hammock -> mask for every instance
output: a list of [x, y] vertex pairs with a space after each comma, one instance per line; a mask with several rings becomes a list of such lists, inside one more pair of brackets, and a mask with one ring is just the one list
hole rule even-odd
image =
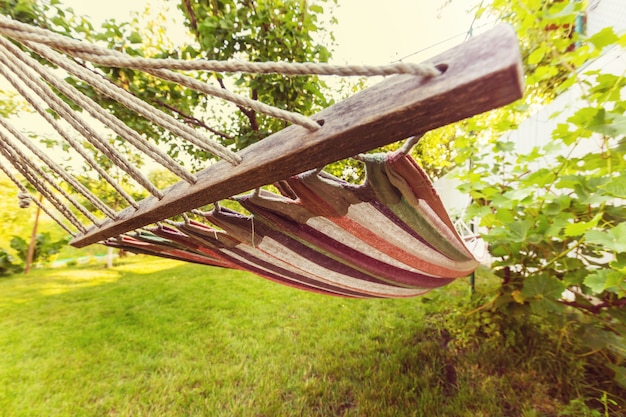
[[[164, 60], [130, 57], [23, 24], [0, 16], [0, 74], [73, 149], [129, 204], [119, 213], [106, 205], [7, 120], [0, 119], [0, 168], [20, 189], [20, 207], [32, 200], [75, 238], [70, 243], [79, 248], [96, 242], [134, 252], [220, 267], [246, 270], [271, 280], [305, 290], [346, 297], [412, 297], [471, 273], [479, 264], [460, 237], [424, 171], [407, 155], [407, 149], [388, 154], [361, 154], [371, 150], [512, 102], [522, 95], [521, 67], [516, 38], [511, 28], [503, 25], [448, 51], [423, 64], [397, 64], [380, 67], [345, 66], [303, 63], [256, 63]], [[104, 77], [76, 63], [76, 59], [98, 65], [131, 68], [205, 94], [209, 94], [250, 109], [289, 121], [292, 125], [236, 153], [166, 113], [136, 98]], [[186, 70], [218, 72], [239, 71], [261, 73], [349, 75], [397, 75], [309, 117], [274, 108], [202, 83], [180, 72]], [[43, 60], [79, 80], [191, 144], [222, 159], [197, 173], [188, 172], [170, 157], [48, 68]], [[58, 96], [59, 92], [109, 129], [181, 179], [176, 185], [161, 191], [115, 149], [90, 122]], [[75, 134], [81, 135], [104, 157], [152, 195], [137, 203], [85, 150]], [[363, 185], [351, 185], [321, 171], [320, 167], [358, 154], [366, 167], [367, 179]], [[13, 171], [20, 173], [55, 209], [33, 198]], [[218, 205], [225, 198], [234, 198], [249, 215]], [[273, 183], [281, 194], [258, 188]], [[204, 213], [196, 209], [214, 203], [215, 210]], [[202, 214], [194, 221], [185, 213]], [[183, 215], [184, 223], [168, 220]], [[81, 200], [87, 200], [92, 208], [83, 207]], [[7, 160], [14, 169], [9, 169], [2, 161]]]
[[368, 175], [364, 185], [356, 186], [317, 170], [294, 176], [279, 186], [287, 196], [263, 190], [236, 198], [251, 214], [247, 215], [222, 207], [204, 214], [206, 223], [187, 221], [171, 227], [161, 225], [148, 232], [108, 239], [105, 244], [131, 251], [215, 266], [246, 270], [273, 281], [314, 292], [349, 297], [370, 298], [415, 296], [448, 283], [455, 278], [469, 275], [479, 265], [457, 232], [427, 176], [415, 162], [401, 150], [393, 153], [362, 155]]

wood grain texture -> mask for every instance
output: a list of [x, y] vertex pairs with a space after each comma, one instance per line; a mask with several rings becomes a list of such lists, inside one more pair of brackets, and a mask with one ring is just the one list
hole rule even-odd
[[221, 160], [198, 173], [199, 181], [193, 185], [181, 182], [165, 190], [161, 200], [151, 197], [141, 201], [137, 210], [130, 208], [121, 211], [115, 221], [106, 221], [100, 228], [93, 227], [70, 242], [72, 246], [83, 247], [100, 241], [229, 197], [332, 162], [422, 133], [507, 104], [520, 98], [523, 93], [523, 75], [517, 39], [512, 28], [502, 25], [430, 60], [434, 64], [448, 67], [443, 75], [428, 79], [407, 75], [392, 77], [320, 112], [312, 118], [323, 123], [323, 127], [314, 133], [300, 126], [290, 126], [241, 151], [242, 163], [235, 167]]

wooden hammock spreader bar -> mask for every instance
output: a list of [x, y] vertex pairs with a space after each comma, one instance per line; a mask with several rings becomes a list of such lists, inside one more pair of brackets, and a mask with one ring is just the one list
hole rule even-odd
[[440, 69], [445, 71], [442, 75], [428, 78], [405, 75], [394, 76], [343, 101], [324, 109], [312, 118], [323, 126], [318, 131], [312, 132], [300, 126], [290, 126], [240, 151], [242, 162], [236, 166], [220, 161], [197, 173], [198, 181], [192, 185], [182, 181], [165, 190], [162, 200], [151, 197], [139, 202], [139, 209], [128, 208], [120, 212], [116, 220], [107, 220], [99, 227], [93, 227], [70, 242], [74, 247], [83, 247], [232, 196], [288, 177], [315, 168], [425, 132], [504, 105], [522, 97], [523, 87], [521, 60], [516, 35], [510, 26], [499, 26], [430, 60]]

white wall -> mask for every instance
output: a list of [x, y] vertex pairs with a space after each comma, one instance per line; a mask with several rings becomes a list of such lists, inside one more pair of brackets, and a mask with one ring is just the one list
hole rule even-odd
[[611, 26], [618, 32], [626, 30], [626, 0], [590, 0], [587, 11], [587, 18], [586, 33], [589, 35], [593, 35], [605, 27]]
[[[582, 92], [580, 85], [575, 85], [567, 91], [558, 96], [555, 100], [522, 123], [516, 131], [511, 132], [506, 136], [515, 141], [517, 149], [520, 153], [529, 153], [534, 147], [543, 145], [548, 142], [553, 131], [559, 123], [563, 123], [577, 110], [586, 105], [581, 99]], [[591, 0], [587, 11], [586, 28], [586, 34], [590, 36], [609, 26], [613, 27], [617, 33], [626, 31], [626, 0]], [[579, 69], [581, 74], [593, 70], [600, 69], [604, 72], [622, 76], [626, 70], [626, 55], [623, 49], [615, 47], [609, 50], [602, 56], [586, 64]], [[600, 143], [591, 139], [584, 144], [578, 151], [582, 154], [596, 150]]]

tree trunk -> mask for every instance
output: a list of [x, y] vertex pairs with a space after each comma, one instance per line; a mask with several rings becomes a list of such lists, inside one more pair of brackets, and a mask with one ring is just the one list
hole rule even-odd
[[[24, 274], [28, 274], [31, 268], [36, 246], [36, 242], [38, 225], [41, 209], [38, 204], [36, 210], [36, 215], [34, 225], [32, 231], [26, 259], [25, 264]], [[40, 195], [39, 200], [41, 204], [43, 201], [43, 195]]]

